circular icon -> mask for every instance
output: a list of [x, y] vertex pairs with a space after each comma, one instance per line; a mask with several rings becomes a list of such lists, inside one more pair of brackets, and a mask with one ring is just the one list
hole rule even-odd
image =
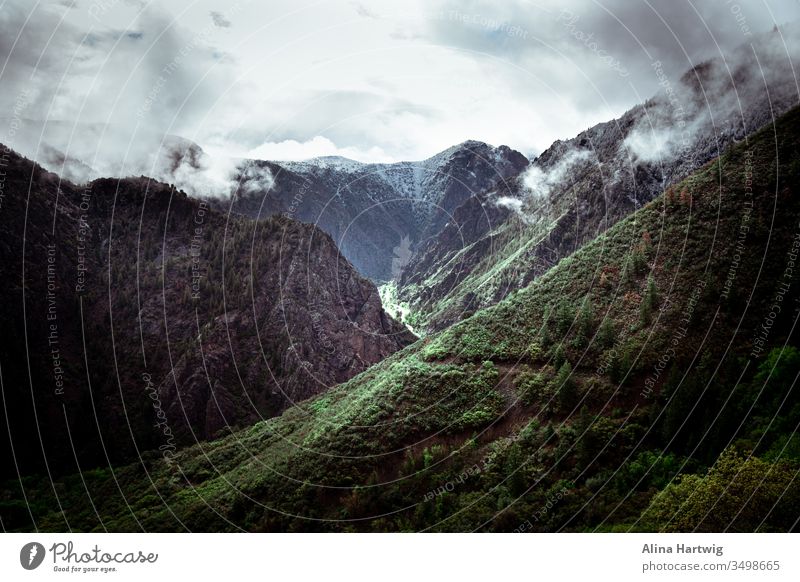
[[20, 562], [23, 568], [27, 570], [33, 570], [40, 566], [45, 557], [45, 549], [43, 545], [37, 542], [30, 542], [23, 546], [20, 552]]

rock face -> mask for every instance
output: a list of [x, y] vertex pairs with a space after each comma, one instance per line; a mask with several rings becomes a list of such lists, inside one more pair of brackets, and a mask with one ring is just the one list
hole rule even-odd
[[439, 233], [453, 218], [454, 211], [471, 196], [511, 180], [527, 167], [528, 161], [523, 155], [505, 146], [495, 147], [476, 141], [466, 141], [422, 161], [387, 164], [366, 164], [338, 157], [325, 157], [299, 162], [277, 162], [210, 157], [196, 144], [179, 136], [148, 134], [136, 140], [136, 155], [129, 161], [126, 152], [108, 151], [104, 136], [113, 144], [130, 142], [132, 138], [117, 128], [79, 124], [76, 130], [81, 136], [80, 144], [97, 144], [98, 152], [81, 152], [89, 159], [102, 164], [99, 169], [92, 168], [74, 154], [67, 156], [73, 131], [62, 124], [25, 121], [12, 146], [66, 179], [82, 183], [104, 176], [148, 175], [210, 202], [216, 209], [259, 219], [280, 214], [317, 226], [329, 234], [348, 260], [363, 274], [377, 282], [383, 282], [397, 277], [413, 252]]
[[271, 172], [275, 180], [268, 191], [253, 188], [249, 194], [245, 177], [231, 209], [247, 216], [261, 218], [280, 213], [316, 225], [331, 235], [343, 253], [361, 273], [377, 281], [386, 281], [399, 275], [398, 255], [404, 247], [413, 251], [435, 236], [450, 221], [455, 210], [472, 196], [515, 177], [528, 165], [528, 160], [521, 154], [505, 146], [493, 147], [481, 142], [467, 141], [420, 162], [402, 162], [391, 164], [366, 164], [335, 157], [319, 158], [303, 162], [249, 162]]
[[[223, 313], [207, 319], [197, 341], [192, 336], [198, 332], [196, 325], [185, 330], [180, 338], [190, 344], [174, 364], [174, 374], [165, 377], [159, 388], [159, 394], [171, 417], [188, 416], [190, 424], [205, 438], [218, 434], [230, 425], [250, 424], [261, 417], [274, 416], [291, 406], [350, 378], [414, 340], [414, 336], [384, 313], [375, 284], [359, 275], [340, 253], [329, 236], [314, 227], [284, 218], [271, 218], [250, 227], [257, 239], [251, 256], [250, 244], [242, 245], [243, 254], [226, 257], [232, 271], [243, 274], [241, 287], [234, 280], [226, 283]], [[209, 381], [204, 371], [209, 366], [215, 371], [214, 382], [220, 389], [209, 391]], [[167, 322], [177, 329], [182, 329], [179, 312], [173, 325], [169, 313]], [[253, 298], [247, 283], [253, 281]]]
[[[78, 188], [4, 148], [4, 194], [0, 224], [0, 293], [4, 299], [0, 319], [9, 338], [0, 348], [6, 413], [12, 426], [14, 453], [23, 472], [45, 471], [44, 457], [56, 473], [68, 466], [93, 466], [109, 457], [117, 462], [151, 449], [168, 450], [279, 414], [289, 406], [350, 378], [416, 339], [383, 311], [377, 289], [342, 256], [331, 237], [314, 226], [280, 216], [258, 221], [224, 214], [161, 183], [144, 178], [118, 180], [100, 179]], [[14, 468], [14, 461], [4, 458], [2, 467]], [[3, 441], [3, 455], [12, 449]]]
[[[730, 55], [726, 62], [715, 60], [700, 64], [678, 80], [666, 80], [668, 89], [616, 119], [595, 126], [566, 141], [558, 141], [536, 158], [524, 173], [472, 196], [453, 212], [455, 219], [416, 252], [398, 283], [398, 299], [416, 314], [416, 327], [430, 331], [440, 330], [478, 309], [495, 303], [516, 289], [524, 287], [568, 255], [684, 177], [796, 104], [798, 97], [785, 47], [773, 46], [783, 40], [774, 33], [755, 40], [759, 61], [749, 45]], [[798, 53], [798, 47], [790, 45], [789, 50]]]

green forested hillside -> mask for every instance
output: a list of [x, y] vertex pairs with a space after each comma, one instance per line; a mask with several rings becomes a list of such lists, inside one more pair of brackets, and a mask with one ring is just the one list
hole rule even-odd
[[559, 264], [527, 288], [439, 334], [413, 344], [347, 382], [272, 419], [217, 441], [189, 447], [165, 462], [156, 452], [126, 467], [99, 469], [64, 479], [52, 487], [40, 477], [25, 478], [5, 485], [0, 505], [5, 528], [55, 530], [371, 530], [500, 531], [685, 530], [794, 530], [800, 513], [800, 439], [796, 436], [800, 407], [794, 383], [800, 370], [797, 336], [792, 335], [798, 315], [800, 216], [797, 191], [800, 175], [800, 111], [795, 109], [674, 187]]

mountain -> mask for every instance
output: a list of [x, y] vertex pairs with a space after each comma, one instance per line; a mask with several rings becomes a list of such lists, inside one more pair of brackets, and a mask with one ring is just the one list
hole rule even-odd
[[794, 392], [800, 361], [796, 329], [800, 284], [796, 263], [800, 247], [800, 110], [795, 109], [696, 171], [615, 224], [523, 288], [444, 331], [419, 340], [343, 384], [285, 411], [282, 415], [220, 439], [187, 448], [166, 459], [154, 452], [125, 467], [99, 469], [63, 479], [53, 486], [38, 477], [9, 482], [0, 495], [3, 523], [9, 529], [161, 531], [311, 530], [380, 531], [585, 531], [589, 530], [782, 531], [796, 530], [800, 513], [800, 445], [796, 433], [800, 412]]
[[129, 135], [121, 128], [106, 125], [55, 121], [20, 120], [11, 146], [65, 179], [81, 184], [106, 176], [146, 175], [185, 191], [194, 197], [205, 199], [219, 212], [231, 212], [258, 219], [280, 214], [314, 225], [331, 235], [343, 254], [364, 275], [379, 283], [396, 278], [415, 249], [440, 232], [451, 221], [454, 210], [470, 197], [512, 179], [529, 165], [525, 156], [505, 146], [494, 147], [478, 141], [466, 141], [422, 161], [372, 165], [338, 157], [324, 157], [298, 162], [279, 162], [210, 156], [197, 144], [183, 137], [145, 132]]
[[479, 309], [493, 304], [532, 281], [624, 217], [653, 199], [656, 195], [798, 103], [800, 92], [792, 75], [790, 54], [800, 54], [800, 33], [796, 25], [755, 39], [723, 58], [700, 63], [677, 80], [668, 79], [657, 66], [653, 69], [665, 90], [618, 118], [595, 126], [566, 141], [558, 141], [537, 157], [523, 174], [475, 194], [453, 211], [454, 220], [418, 249], [397, 282], [396, 301], [402, 305], [417, 330], [441, 330]]
[[505, 146], [493, 147], [481, 142], [467, 141], [420, 162], [402, 162], [390, 164], [367, 164], [336, 157], [324, 157], [301, 162], [246, 162], [252, 166], [269, 170], [274, 180], [268, 189], [248, 187], [246, 176], [230, 207], [234, 211], [257, 219], [282, 213], [305, 222], [314, 224], [332, 236], [342, 252], [362, 274], [376, 281], [388, 281], [399, 274], [396, 252], [406, 243], [412, 249], [434, 236], [450, 221], [453, 211], [472, 195], [518, 175], [529, 163], [522, 154]]
[[[149, 178], [99, 179], [77, 187], [6, 149], [3, 155], [3, 203], [0, 218], [0, 290], [4, 299], [0, 315], [8, 340], [0, 346], [5, 416], [10, 430], [3, 429], [3, 467], [7, 470], [61, 472], [131, 459], [150, 449], [172, 450], [275, 415], [300, 401], [345, 381], [416, 339], [383, 311], [377, 289], [342, 256], [330, 236], [313, 226], [278, 216], [257, 221], [218, 212], [211, 205]], [[13, 459], [6, 437], [13, 434]]]

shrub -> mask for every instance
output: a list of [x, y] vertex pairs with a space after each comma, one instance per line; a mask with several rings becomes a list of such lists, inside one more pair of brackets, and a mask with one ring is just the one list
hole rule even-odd
[[576, 334], [573, 344], [578, 349], [585, 347], [594, 330], [594, 312], [590, 299], [586, 298], [578, 314]]
[[658, 301], [656, 286], [654, 279], [651, 274], [648, 278], [645, 292], [641, 302], [640, 311], [640, 316], [642, 323], [646, 324], [650, 322], [654, 311]]
[[553, 358], [553, 364], [556, 369], [559, 369], [563, 365], [566, 360], [566, 354], [562, 344], [560, 343], [554, 346], [552, 360]]
[[574, 309], [568, 299], [565, 298], [560, 301], [556, 310], [555, 323], [557, 333], [563, 337], [568, 331], [572, 325], [575, 318], [575, 314]]
[[577, 400], [577, 388], [575, 380], [572, 376], [573, 370], [572, 365], [566, 360], [559, 369], [551, 384], [551, 393], [555, 394], [559, 410], [564, 411], [574, 406]]
[[685, 475], [659, 493], [642, 515], [642, 520], [648, 529], [664, 531], [737, 532], [776, 531], [790, 531], [800, 511], [800, 483], [795, 478], [798, 468], [794, 463], [770, 463], [756, 457], [747, 457], [730, 448], [722, 453], [715, 464], [706, 475]]
[[544, 367], [540, 372], [533, 372], [528, 368], [522, 371], [516, 378], [516, 383], [517, 393], [524, 405], [531, 405], [538, 402], [544, 405], [549, 401], [552, 395], [549, 391], [550, 381], [552, 377], [552, 368]]
[[607, 349], [612, 347], [616, 340], [616, 331], [613, 323], [610, 317], [607, 317], [603, 319], [596, 336], [596, 344], [602, 349]]

